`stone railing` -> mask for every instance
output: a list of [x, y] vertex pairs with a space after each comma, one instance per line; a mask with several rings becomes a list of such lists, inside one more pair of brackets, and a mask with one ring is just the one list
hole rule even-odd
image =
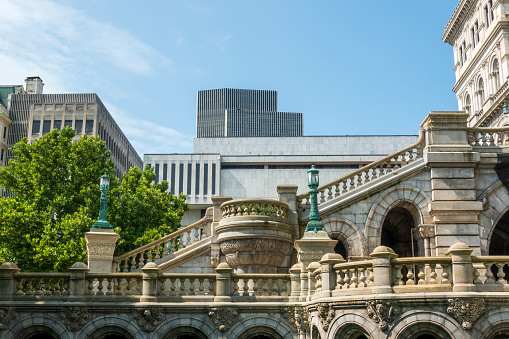
[[263, 199], [240, 199], [238, 200], [233, 200], [225, 202], [221, 205], [222, 217], [224, 219], [235, 217], [239, 217], [251, 215], [264, 216], [273, 218], [275, 217], [287, 220], [288, 205], [286, 203], [275, 200]]
[[159, 290], [157, 294], [161, 299], [165, 297], [170, 300], [181, 300], [188, 297], [199, 296], [199, 297], [208, 296], [213, 297], [215, 293], [216, 274], [196, 274], [174, 273], [160, 273], [157, 277], [159, 281]]
[[474, 269], [473, 272], [473, 283], [475, 284], [478, 291], [509, 291], [508, 274], [509, 257], [505, 256], [472, 256], [472, 261]]
[[286, 298], [289, 296], [290, 286], [290, 275], [286, 274], [232, 274], [232, 288], [231, 290], [232, 296], [237, 297], [236, 299], [249, 299], [262, 300], [266, 297], [279, 297]]
[[70, 273], [17, 273], [14, 278], [15, 280], [15, 290], [14, 294], [20, 296], [32, 296], [36, 297], [38, 296], [42, 297], [53, 296], [64, 296], [69, 294], [69, 285]]
[[188, 245], [209, 237], [212, 220], [212, 215], [207, 215], [197, 222], [188, 226], [182, 228], [160, 239], [119, 256], [113, 258], [113, 272], [130, 272], [141, 268], [148, 263], [156, 261], [175, 253], [184, 248]]
[[95, 273], [86, 273], [86, 296], [121, 296], [123, 297], [128, 296], [140, 296], [141, 294], [143, 273], [139, 273]]
[[[424, 134], [421, 129], [419, 136], [418, 141], [412, 145], [405, 148], [369, 164], [338, 179], [318, 187], [318, 203], [319, 205], [333, 199], [341, 196], [363, 185], [375, 180], [412, 163], [422, 157], [422, 153], [424, 138]], [[300, 212], [304, 211], [310, 207], [310, 196], [308, 192], [297, 196], [298, 208]]]
[[496, 147], [509, 146], [509, 127], [486, 127], [470, 128], [467, 130], [468, 136], [468, 143], [475, 148], [480, 148], [480, 150], [485, 147]]

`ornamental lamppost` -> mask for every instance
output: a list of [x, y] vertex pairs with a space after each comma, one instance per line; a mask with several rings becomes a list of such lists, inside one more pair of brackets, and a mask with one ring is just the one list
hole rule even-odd
[[100, 189], [101, 193], [100, 202], [100, 208], [98, 221], [90, 228], [94, 229], [112, 229], [111, 225], [107, 220], [107, 193], [109, 189], [110, 179], [106, 173], [100, 177]]
[[309, 221], [305, 230], [305, 232], [312, 231], [316, 232], [321, 231], [325, 231], [325, 229], [320, 221], [319, 212], [318, 213], [317, 195], [318, 191], [317, 189], [319, 185], [319, 171], [315, 168], [313, 164], [310, 170], [307, 171], [308, 175], [308, 186], [310, 189], [309, 193], [310, 195], [310, 208]]

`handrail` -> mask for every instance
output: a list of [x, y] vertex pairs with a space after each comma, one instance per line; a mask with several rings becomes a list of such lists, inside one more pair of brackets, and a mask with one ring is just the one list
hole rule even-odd
[[[321, 194], [321, 198], [319, 204], [325, 202], [325, 191], [328, 190], [328, 196], [327, 200], [338, 197], [366, 183], [393, 171], [390, 169], [397, 169], [414, 161], [418, 158], [422, 157], [422, 151], [424, 140], [424, 131], [420, 129], [417, 142], [358, 169], [324, 185], [319, 186], [318, 190]], [[299, 209], [304, 210], [302, 202], [306, 198], [309, 204], [309, 193], [305, 193], [297, 196], [297, 200], [299, 204]], [[336, 187], [334, 197], [333, 196], [333, 187]], [[349, 179], [348, 187], [346, 184]], [[414, 149], [416, 153], [414, 157]], [[400, 156], [403, 159], [399, 160]], [[340, 188], [342, 189], [340, 193]], [[370, 177], [371, 170], [371, 179]]]
[[507, 125], [502, 127], [485, 127], [467, 128], [468, 144], [475, 147], [504, 146], [509, 145], [509, 128]]

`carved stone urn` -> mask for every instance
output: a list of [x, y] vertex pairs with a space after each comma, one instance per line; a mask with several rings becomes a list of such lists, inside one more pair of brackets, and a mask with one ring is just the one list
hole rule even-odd
[[265, 199], [243, 199], [224, 202], [221, 206], [222, 218], [216, 228], [217, 240], [228, 264], [233, 268], [235, 273], [276, 273], [278, 267], [282, 265], [292, 246], [294, 228], [289, 224], [287, 216], [288, 206], [285, 202]]

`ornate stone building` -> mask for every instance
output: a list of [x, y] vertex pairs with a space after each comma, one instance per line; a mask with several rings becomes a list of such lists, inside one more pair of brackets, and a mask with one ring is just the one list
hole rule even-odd
[[[500, 339], [509, 337], [509, 194], [506, 156], [509, 152], [509, 127], [481, 127], [484, 114], [472, 119], [472, 112], [432, 112], [424, 119], [417, 142], [319, 187], [317, 204], [325, 231], [304, 231], [310, 216], [310, 194], [297, 192], [297, 185], [277, 186], [278, 199], [234, 199], [217, 196], [212, 198], [212, 205], [201, 220], [159, 240], [118, 257], [112, 257], [118, 235], [108, 232], [87, 232], [88, 264], [77, 263], [66, 273], [22, 273], [13, 263], [0, 265], [0, 337], [5, 338], [231, 338], [252, 339], [275, 338], [324, 339], [431, 338]], [[507, 21], [504, 2], [462, 0], [446, 30], [445, 40], [449, 41], [470, 27], [472, 18], [487, 6], [494, 32]], [[484, 28], [479, 14], [477, 30], [480, 36]], [[506, 60], [500, 56], [501, 69]]]

